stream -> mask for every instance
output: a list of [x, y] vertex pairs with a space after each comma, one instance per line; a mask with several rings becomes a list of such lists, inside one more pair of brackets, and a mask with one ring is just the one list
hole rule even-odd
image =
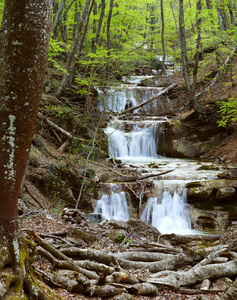
[[[105, 184], [105, 188], [101, 190], [101, 195], [97, 202], [93, 215], [99, 215], [101, 219], [110, 219], [127, 221], [130, 218], [139, 218], [143, 221], [154, 226], [162, 233], [194, 234], [199, 231], [197, 219], [198, 210], [187, 204], [187, 184], [201, 181], [218, 180], [218, 174], [222, 169], [221, 165], [216, 166], [216, 168], [211, 167], [213, 163], [199, 160], [171, 158], [167, 157], [164, 150], [164, 145], [166, 137], [165, 124], [171, 120], [166, 117], [162, 117], [152, 116], [148, 114], [141, 115], [144, 111], [149, 112], [157, 107], [158, 99], [147, 105], [139, 110], [135, 111], [133, 117], [127, 119], [120, 117], [113, 117], [107, 127], [104, 131], [108, 139], [108, 148], [109, 156], [121, 161], [124, 168], [138, 170], [140, 175], [151, 174], [157, 174], [167, 171], [172, 171], [164, 175], [151, 177], [152, 185], [149, 191], [146, 190], [139, 204], [131, 200], [132, 195], [125, 191], [126, 183], [118, 183], [120, 184], [109, 183]], [[129, 107], [137, 105], [162, 90], [160, 87], [141, 87], [136, 85], [145, 77], [139, 76], [134, 76], [123, 81], [127, 82], [119, 88], [112, 88], [102, 92], [103, 87], [98, 88], [100, 94], [103, 100], [98, 104], [99, 110], [111, 110], [116, 112], [120, 112]], [[224, 230], [224, 223], [221, 221], [217, 221], [216, 230]], [[217, 219], [222, 217], [222, 213], [218, 211], [215, 215]], [[135, 191], [135, 184], [129, 187]]]

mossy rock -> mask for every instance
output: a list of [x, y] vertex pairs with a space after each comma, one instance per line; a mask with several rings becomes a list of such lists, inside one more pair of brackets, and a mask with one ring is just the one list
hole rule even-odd
[[66, 238], [68, 241], [80, 244], [89, 245], [93, 244], [93, 243], [98, 241], [98, 238], [94, 235], [81, 230], [82, 229], [76, 228], [70, 228], [69, 230]]

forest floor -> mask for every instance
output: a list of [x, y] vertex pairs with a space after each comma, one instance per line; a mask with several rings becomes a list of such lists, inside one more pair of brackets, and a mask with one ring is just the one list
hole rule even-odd
[[[23, 210], [21, 221], [22, 230], [34, 230], [37, 234], [48, 233], [53, 233], [63, 231], [69, 231], [75, 225], [66, 223], [61, 216], [66, 203], [58, 198], [41, 191], [46, 187], [40, 188], [31, 179], [39, 176], [44, 176], [44, 167], [54, 163], [56, 160], [61, 163], [67, 164], [66, 154], [62, 154], [58, 149], [59, 147], [58, 140], [55, 144], [55, 137], [44, 132], [43, 136], [44, 146], [51, 155], [39, 151], [32, 145], [32, 151], [33, 155], [30, 160], [30, 165], [27, 178], [25, 184], [28, 190], [24, 189], [22, 197], [26, 203], [31, 203], [27, 210]], [[151, 299], [168, 300], [183, 300], [188, 299], [192, 300], [196, 299], [205, 300], [219, 300], [224, 292], [214, 292], [207, 294], [202, 294], [198, 295], [178, 293], [170, 289], [163, 289], [155, 296], [141, 296], [124, 294], [112, 297], [105, 298], [109, 300], [115, 299], [120, 300], [132, 299], [145, 300]], [[226, 160], [235, 165], [237, 164], [237, 129], [234, 123], [227, 129], [229, 134], [223, 138], [223, 142], [215, 147], [210, 152], [206, 154], [206, 157], [214, 160], [219, 158], [225, 156]], [[202, 103], [211, 103], [217, 100], [225, 99], [233, 95], [237, 95], [237, 80], [230, 85], [221, 84], [221, 81], [202, 99]], [[66, 300], [77, 299], [85, 299], [98, 300], [103, 298], [85, 296], [81, 294], [73, 293], [61, 288], [53, 288], [61, 298]], [[112, 251], [117, 251], [119, 245], [110, 241], [105, 245], [98, 242], [89, 245], [83, 247], [100, 250]], [[109, 167], [109, 163], [100, 159], [98, 162], [103, 166], [88, 164], [97, 177], [104, 172], [105, 166]], [[212, 290], [224, 291], [229, 285], [222, 279], [217, 279], [212, 281]], [[45, 270], [54, 268], [44, 259], [40, 258], [34, 263], [38, 269]], [[178, 71], [174, 76], [177, 81], [179, 86], [183, 85], [182, 76]], [[42, 130], [47, 130], [39, 119], [37, 130], [37, 134], [41, 134]], [[184, 112], [180, 112], [180, 117], [189, 112], [189, 108]], [[184, 104], [187, 104], [187, 98], [182, 95]], [[88, 192], [93, 199], [93, 193]], [[220, 118], [219, 113], [216, 117], [216, 119]], [[31, 209], [35, 205], [36, 210]], [[150, 277], [149, 272], [145, 276]], [[200, 84], [200, 91], [203, 87]], [[38, 200], [35, 201], [34, 197]], [[32, 171], [32, 165], [34, 166]], [[83, 164], [85, 163], [85, 158]]]

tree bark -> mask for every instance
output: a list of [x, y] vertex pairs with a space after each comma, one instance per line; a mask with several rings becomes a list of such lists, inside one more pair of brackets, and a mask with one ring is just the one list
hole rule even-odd
[[62, 14], [63, 10], [65, 7], [66, 0], [61, 0], [59, 8], [57, 10], [56, 14], [54, 18], [54, 20], [51, 31], [54, 37], [55, 37], [57, 28], [61, 20], [61, 18], [60, 18]]
[[101, 9], [99, 21], [97, 27], [96, 35], [94, 41], [92, 51], [94, 54], [96, 51], [96, 47], [99, 41], [100, 33], [101, 29], [104, 16], [105, 8], [106, 5], [105, 0], [101, 0]]
[[83, 30], [88, 13], [89, 8], [91, 0], [86, 0], [81, 17], [78, 24], [77, 28], [77, 32], [75, 38], [73, 42], [72, 48], [68, 56], [66, 64], [66, 69], [67, 73], [64, 74], [59, 86], [59, 87], [56, 93], [56, 97], [60, 97], [64, 89], [69, 81], [71, 74], [71, 70], [73, 61], [80, 43]]
[[[180, 37], [181, 53], [182, 61], [183, 69], [182, 67], [184, 79], [186, 84], [189, 98], [192, 106], [197, 113], [201, 115], [206, 116], [206, 113], [204, 109], [200, 106], [195, 97], [195, 90], [192, 88], [189, 77], [189, 63], [187, 54], [186, 41], [185, 26], [184, 15], [183, 0], [179, 0], [179, 7], [180, 11], [179, 16], [179, 23]], [[199, 42], [199, 38], [198, 37], [198, 42]], [[199, 48], [199, 44], [197, 44], [198, 46]], [[196, 66], [197, 68], [197, 64], [196, 62]], [[199, 34], [200, 36], [200, 31]], [[194, 87], [195, 89], [195, 84]]]
[[167, 74], [165, 64], [166, 52], [165, 48], [164, 31], [165, 27], [164, 16], [164, 11], [163, 0], [161, 0], [160, 4], [161, 6], [161, 16], [162, 26], [161, 33], [162, 49], [163, 54], [162, 57], [162, 66], [164, 75], [166, 75]]
[[[36, 1], [26, 0], [22, 1], [14, 0], [5, 1], [5, 7], [8, 18], [6, 37], [7, 42], [5, 47], [0, 78], [0, 117], [2, 126], [0, 128], [0, 186], [1, 190], [0, 201], [0, 254], [6, 253], [1, 258], [0, 267], [1, 271], [7, 266], [6, 271], [11, 267], [13, 272], [12, 288], [10, 284], [6, 289], [9, 299], [12, 297], [19, 299], [26, 298], [24, 290], [24, 282], [29, 288], [29, 297], [35, 293], [38, 289], [33, 282], [29, 265], [27, 262], [29, 258], [24, 239], [19, 230], [17, 221], [18, 211], [17, 207], [19, 194], [27, 165], [39, 107], [44, 81], [47, 59], [51, 19], [51, 1], [47, 0]], [[47, 299], [47, 297], [42, 295], [37, 299]], [[29, 283], [33, 284], [31, 288]], [[5, 298], [3, 293], [2, 298]]]
[[226, 263], [217, 264], [213, 264], [205, 266], [198, 267], [185, 272], [186, 271], [178, 272], [174, 272], [163, 278], [158, 278], [148, 279], [147, 282], [153, 283], [153, 284], [172, 287], [176, 288], [182, 286], [186, 286], [191, 285], [204, 280], [207, 279], [222, 277], [232, 276], [237, 274], [237, 262], [234, 260]]
[[107, 22], [107, 45], [108, 55], [110, 55], [110, 50], [112, 46], [111, 35], [110, 29], [111, 23], [112, 14], [113, 8], [113, 0], [110, 0], [110, 6]]

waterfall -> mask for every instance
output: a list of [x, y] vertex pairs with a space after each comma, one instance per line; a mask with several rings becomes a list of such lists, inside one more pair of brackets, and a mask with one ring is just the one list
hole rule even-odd
[[170, 190], [164, 190], [161, 201], [157, 198], [149, 198], [146, 206], [143, 211], [141, 216], [141, 220], [145, 221], [146, 223], [150, 224], [158, 229], [162, 234], [167, 233], [182, 233], [191, 231], [191, 223], [188, 211], [186, 202], [187, 198], [187, 193], [186, 189], [181, 189], [181, 191], [179, 194], [175, 189], [173, 192]]
[[132, 107], [137, 105], [137, 101], [136, 100], [133, 92], [131, 89], [127, 89], [123, 87], [123, 88], [119, 89], [111, 88], [108, 91], [107, 89], [104, 93], [100, 88], [96, 88], [99, 94], [99, 98], [98, 109], [101, 111], [106, 110], [104, 111], [108, 111], [121, 112], [127, 108]]
[[99, 200], [97, 202], [94, 212], [94, 214], [100, 214], [102, 218], [102, 219], [113, 220], [120, 220], [125, 221], [129, 219], [129, 216], [127, 202], [125, 192], [118, 192], [117, 190], [119, 186], [113, 185], [112, 184], [110, 191], [112, 192], [109, 194], [103, 194]]
[[[124, 84], [116, 88], [114, 87], [106, 88], [108, 87], [96, 87], [99, 96], [98, 99], [98, 104], [97, 106], [100, 111], [106, 111], [121, 112], [128, 108], [133, 107], [145, 101], [162, 90], [162, 88], [158, 87], [144, 87], [128, 84]], [[142, 109], [147, 110], [156, 108], [156, 101], [145, 105]], [[139, 111], [139, 109], [134, 111], [135, 113]]]
[[132, 126], [132, 130], [130, 132], [126, 132], [124, 126], [120, 125], [118, 129], [114, 127], [110, 126], [104, 130], [108, 138], [108, 150], [110, 157], [156, 157], [158, 150], [158, 142], [159, 132], [158, 127], [156, 122], [152, 124], [142, 124], [144, 125], [135, 124]]

